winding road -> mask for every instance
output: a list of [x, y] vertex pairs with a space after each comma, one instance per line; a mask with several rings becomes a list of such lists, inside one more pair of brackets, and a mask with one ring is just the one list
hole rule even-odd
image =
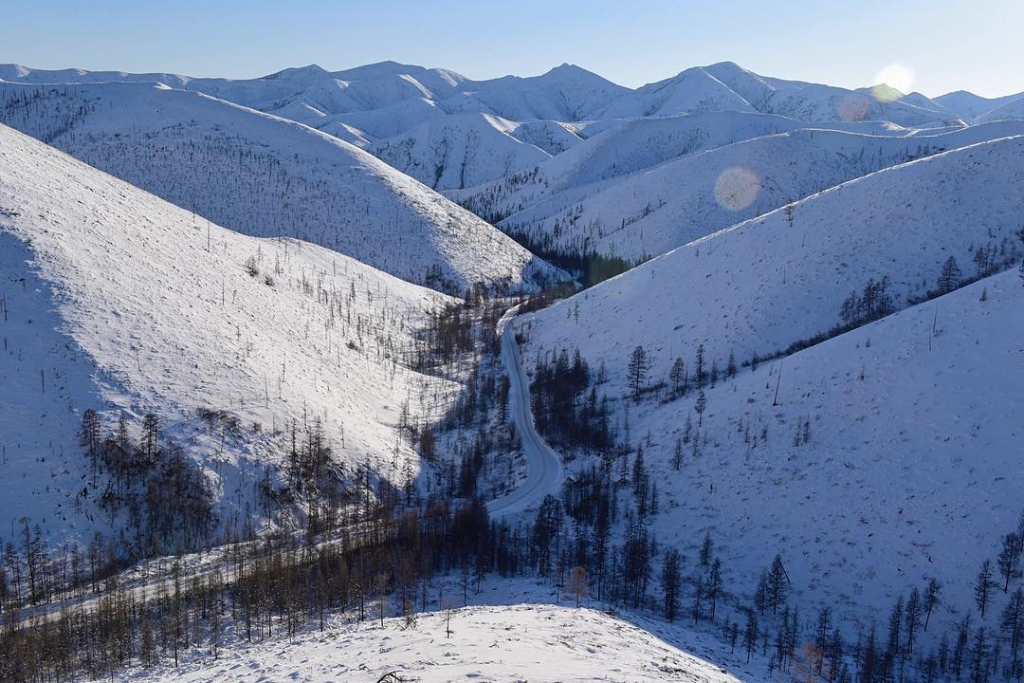
[[522, 443], [522, 451], [527, 463], [527, 477], [517, 488], [487, 504], [488, 513], [493, 518], [519, 513], [538, 506], [547, 494], [558, 495], [564, 475], [561, 460], [558, 455], [536, 431], [530, 404], [529, 381], [522, 367], [520, 354], [511, 322], [518, 312], [518, 307], [512, 307], [499, 321], [502, 339], [502, 358], [510, 380], [509, 404], [511, 417], [515, 424]]

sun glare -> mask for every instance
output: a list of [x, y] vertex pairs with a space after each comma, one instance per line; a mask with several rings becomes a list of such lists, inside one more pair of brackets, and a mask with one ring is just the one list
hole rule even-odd
[[893, 101], [904, 95], [909, 94], [912, 89], [914, 78], [914, 71], [909, 67], [902, 64], [894, 63], [886, 66], [877, 73], [873, 80], [872, 92], [878, 101], [887, 102]]

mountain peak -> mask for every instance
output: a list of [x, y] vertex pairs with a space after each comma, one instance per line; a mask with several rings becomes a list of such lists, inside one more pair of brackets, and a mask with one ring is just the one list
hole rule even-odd
[[301, 67], [293, 67], [287, 68], [264, 77], [264, 80], [287, 79], [306, 77], [312, 76], [316, 77], [321, 76], [325, 76], [330, 73], [315, 63]]
[[568, 63], [564, 63], [537, 77], [548, 79], [554, 78], [563, 79], [571, 78], [574, 79], [595, 79], [605, 81], [606, 79], [597, 74], [575, 64]]

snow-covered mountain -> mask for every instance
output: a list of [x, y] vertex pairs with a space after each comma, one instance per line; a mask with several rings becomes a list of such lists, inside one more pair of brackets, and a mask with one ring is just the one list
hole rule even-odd
[[145, 413], [158, 415], [163, 438], [175, 441], [199, 465], [215, 496], [216, 510], [223, 529], [265, 522], [255, 484], [265, 477], [279, 487], [289, 424], [297, 419], [300, 436], [316, 421], [341, 470], [350, 475], [363, 464], [398, 484], [419, 472], [418, 455], [397, 430], [404, 403], [411, 419], [437, 419], [458, 385], [410, 370], [407, 364], [428, 312], [449, 304], [449, 297], [402, 281], [333, 251], [291, 239], [258, 239], [221, 228], [0, 124], [0, 326], [5, 344], [0, 359], [0, 440], [3, 446], [2, 523], [7, 530], [25, 516], [54, 541], [76, 538], [88, 543], [93, 528], [109, 533], [124, 522], [123, 516], [109, 517], [78, 433], [86, 409], [100, 413], [104, 436], [124, 413], [135, 436]]
[[1011, 119], [1019, 119], [1024, 118], [1024, 96], [1020, 96], [1009, 100], [979, 117], [979, 121], [984, 122], [988, 122]]
[[[1017, 235], [1022, 221], [1024, 137], [1018, 136], [966, 147], [873, 173], [690, 243], [538, 314], [539, 347], [551, 348], [573, 342], [586, 357], [606, 356], [610, 369], [644, 338], [664, 350], [652, 372], [665, 376], [675, 354], [705, 345], [709, 363], [716, 358], [722, 368], [731, 351], [739, 362], [786, 349], [790, 344], [823, 333], [839, 323], [843, 299], [873, 279], [889, 278], [889, 288], [895, 307], [934, 288], [944, 260], [955, 255], [965, 276], [974, 273], [973, 257], [978, 248], [987, 247], [1004, 261], [1021, 249]], [[618, 323], [607, 325], [609, 315]]]
[[606, 117], [666, 116], [715, 111], [757, 112], [784, 116], [806, 122], [882, 120], [904, 125], [923, 125], [952, 118], [949, 111], [920, 95], [905, 96], [893, 90], [893, 97], [877, 98], [869, 91], [854, 91], [831, 86], [763, 77], [730, 62], [723, 62], [713, 65], [688, 69], [669, 79], [646, 85], [610, 104], [602, 113]]
[[[953, 256], [959, 265], [950, 284], [988, 269], [1019, 264], [1024, 138], [1016, 137], [975, 145], [874, 173], [687, 245], [518, 322], [528, 363], [578, 349], [591, 368], [603, 367], [608, 381], [596, 387], [610, 399], [619, 433], [634, 449], [640, 443], [662, 497], [662, 513], [653, 524], [658, 539], [692, 555], [710, 530], [735, 589], [752, 596], [760, 572], [780, 553], [802, 605], [831, 605], [841, 616], [865, 622], [931, 576], [945, 584], [942, 620], [960, 618], [972, 604], [974, 578], [983, 558], [993, 559], [1020, 515], [1019, 396], [1023, 290], [1015, 271], [992, 277], [909, 309], [907, 300], [937, 289], [944, 264]], [[841, 325], [844, 304], [873, 282], [872, 297], [888, 297], [893, 315], [768, 363], [755, 361]], [[705, 373], [715, 365], [720, 381], [706, 388], [706, 412], [695, 412], [696, 391], [673, 399], [669, 369], [679, 356], [692, 376], [699, 346], [703, 345]], [[635, 347], [643, 346], [651, 363], [643, 385], [662, 385], [634, 402], [627, 369]], [[731, 354], [740, 370], [734, 379], [721, 379]], [[670, 465], [685, 434], [680, 472]]]
[[975, 121], [992, 111], [1012, 102], [1024, 98], [1024, 93], [995, 98], [986, 98], [964, 90], [954, 92], [934, 98], [934, 102], [951, 111], [968, 121]]
[[609, 185], [601, 183], [652, 167], [672, 159], [748, 139], [798, 129], [802, 124], [782, 117], [729, 112], [682, 116], [612, 121], [600, 126], [588, 126], [582, 132], [586, 139], [539, 166], [535, 172], [512, 174], [499, 180], [461, 191], [448, 191], [448, 195], [474, 211], [497, 222], [561, 193], [571, 194], [573, 198], [561, 201], [565, 205], [578, 200], [572, 191], [590, 185], [584, 195]]
[[[844, 623], [866, 626], [901, 596], [935, 578], [943, 584], [942, 606], [933, 619], [939, 631], [974, 609], [973, 583], [983, 559], [995, 560], [1003, 535], [1015, 530], [1020, 513], [1020, 360], [1024, 330], [1024, 289], [1013, 272], [992, 277], [787, 357], [706, 387], [706, 408], [699, 428], [694, 392], [664, 403], [651, 396], [634, 404], [622, 380], [631, 346], [644, 344], [655, 362], [650, 382], [666, 381], [671, 358], [681, 354], [691, 371], [696, 349], [688, 325], [678, 331], [656, 324], [659, 316], [671, 317], [680, 299], [664, 302], [665, 292], [631, 274], [623, 277], [642, 293], [644, 327], [620, 326], [592, 344], [589, 305], [597, 290], [537, 316], [526, 356], [579, 345], [591, 363], [606, 362], [620, 418], [628, 410], [630, 428], [662, 496], [661, 511], [652, 528], [660, 542], [695, 558], [705, 534], [710, 533], [723, 563], [728, 589], [750, 600], [761, 572], [780, 553], [802, 611], [828, 605]], [[1007, 600], [1000, 589], [984, 625], [994, 625]], [[677, 444], [687, 437], [679, 471], [672, 464]], [[579, 324], [565, 317], [579, 303]], [[694, 432], [685, 437], [689, 420]]]
[[497, 289], [534, 288], [558, 273], [488, 224], [362, 150], [294, 122], [263, 114], [196, 93], [143, 84], [101, 84], [54, 87], [0, 85], [0, 121], [30, 134], [120, 178], [228, 228], [257, 237], [286, 236], [314, 242], [412, 282], [459, 294], [476, 281]]
[[[369, 151], [395, 168], [417, 179], [436, 190], [463, 189], [533, 168], [551, 158], [551, 154], [518, 138], [516, 132], [520, 124], [488, 114], [465, 114], [444, 117], [421, 125], [404, 135], [384, 140], [369, 147]], [[559, 144], [558, 138], [550, 138], [549, 145]], [[526, 135], [532, 137], [543, 134], [538, 131]]]
[[[598, 182], [594, 176], [563, 174], [568, 189], [503, 219], [498, 225], [511, 234], [520, 235], [548, 252], [621, 257], [635, 262], [663, 253], [703, 236], [855, 178], [903, 162], [981, 142], [1024, 133], [1024, 122], [1017, 120], [968, 127], [944, 134], [894, 132], [887, 136], [855, 134], [830, 130], [802, 129], [750, 139], [640, 170], [611, 182]], [[546, 180], [548, 170], [600, 141], [606, 132], [543, 166], [537, 176]], [[625, 147], [639, 150], [688, 151], [664, 144]], [[528, 195], [524, 192], [510, 193], [501, 208]], [[465, 203], [476, 211], [475, 202], [491, 197], [485, 192]], [[713, 127], [698, 126], [697, 141]], [[774, 117], [782, 130], [793, 121]], [[578, 179], [595, 183], [574, 187], [572, 180]], [[623, 168], [630, 169], [629, 156], [624, 156]], [[558, 188], [560, 183], [548, 182], [545, 189]], [[714, 120], [724, 115], [709, 115]]]

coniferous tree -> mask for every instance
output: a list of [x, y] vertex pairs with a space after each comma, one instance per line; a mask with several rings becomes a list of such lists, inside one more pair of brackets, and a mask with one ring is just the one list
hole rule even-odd
[[685, 393], [687, 379], [684, 361], [681, 357], [677, 357], [670, 368], [669, 379], [671, 383], [673, 396], [678, 396]]
[[923, 608], [925, 616], [923, 630], [927, 631], [929, 621], [932, 613], [940, 601], [941, 583], [932, 576], [929, 580], [924, 592], [923, 603]]
[[719, 558], [715, 558], [711, 565], [705, 587], [705, 592], [710, 603], [710, 619], [714, 621], [716, 614], [717, 602], [723, 591], [723, 581], [721, 573], [721, 562]]
[[749, 663], [752, 652], [756, 649], [759, 630], [757, 617], [754, 610], [752, 609], [746, 611], [746, 623], [744, 631], [744, 647], [746, 651], [746, 662]]
[[777, 554], [774, 559], [770, 568], [767, 574], [767, 592], [768, 602], [772, 609], [772, 614], [776, 614], [779, 607], [783, 605], [787, 598], [789, 590], [789, 581], [782, 562], [781, 555]]
[[1000, 573], [1004, 580], [1004, 593], [1008, 592], [1010, 580], [1017, 574], [1017, 567], [1020, 557], [1022, 549], [1022, 540], [1014, 531], [1003, 537], [1003, 546], [998, 558], [997, 562]]
[[905, 621], [904, 628], [906, 640], [906, 645], [905, 650], [907, 654], [912, 654], [914, 649], [914, 645], [918, 629], [921, 625], [921, 601], [918, 589], [916, 587], [911, 590], [905, 608]]
[[627, 369], [627, 378], [635, 400], [639, 402], [643, 384], [646, 379], [650, 366], [650, 361], [646, 350], [642, 345], [638, 345], [631, 353]]
[[987, 608], [991, 601], [993, 592], [996, 586], [993, 576], [992, 564], [990, 560], [986, 559], [982, 564], [981, 568], [975, 582], [974, 591], [975, 602], [979, 609], [982, 618], [984, 618]]
[[698, 559], [700, 566], [706, 568], [710, 565], [713, 555], [713, 550], [714, 546], [710, 531], [706, 531], [699, 554]]
[[663, 610], [665, 618], [672, 622], [677, 617], [679, 608], [681, 584], [681, 557], [679, 551], [674, 548], [670, 548], [666, 552], [663, 562], [661, 576], [661, 585], [663, 601]]
[[1024, 641], [1024, 591], [1018, 587], [1011, 596], [1009, 601], [1002, 613], [1000, 623], [1002, 631], [1009, 645], [1011, 661], [1010, 666], [1011, 670], [1015, 672], [1021, 668], [1020, 655], [1021, 646]]
[[698, 427], [702, 426], [702, 417], [706, 409], [707, 403], [707, 398], [702, 388], [699, 392], [695, 402], [694, 409], [698, 415]]
[[937, 294], [943, 294], [948, 293], [960, 285], [961, 271], [955, 257], [951, 255], [944, 263], [941, 269], [937, 284]]

